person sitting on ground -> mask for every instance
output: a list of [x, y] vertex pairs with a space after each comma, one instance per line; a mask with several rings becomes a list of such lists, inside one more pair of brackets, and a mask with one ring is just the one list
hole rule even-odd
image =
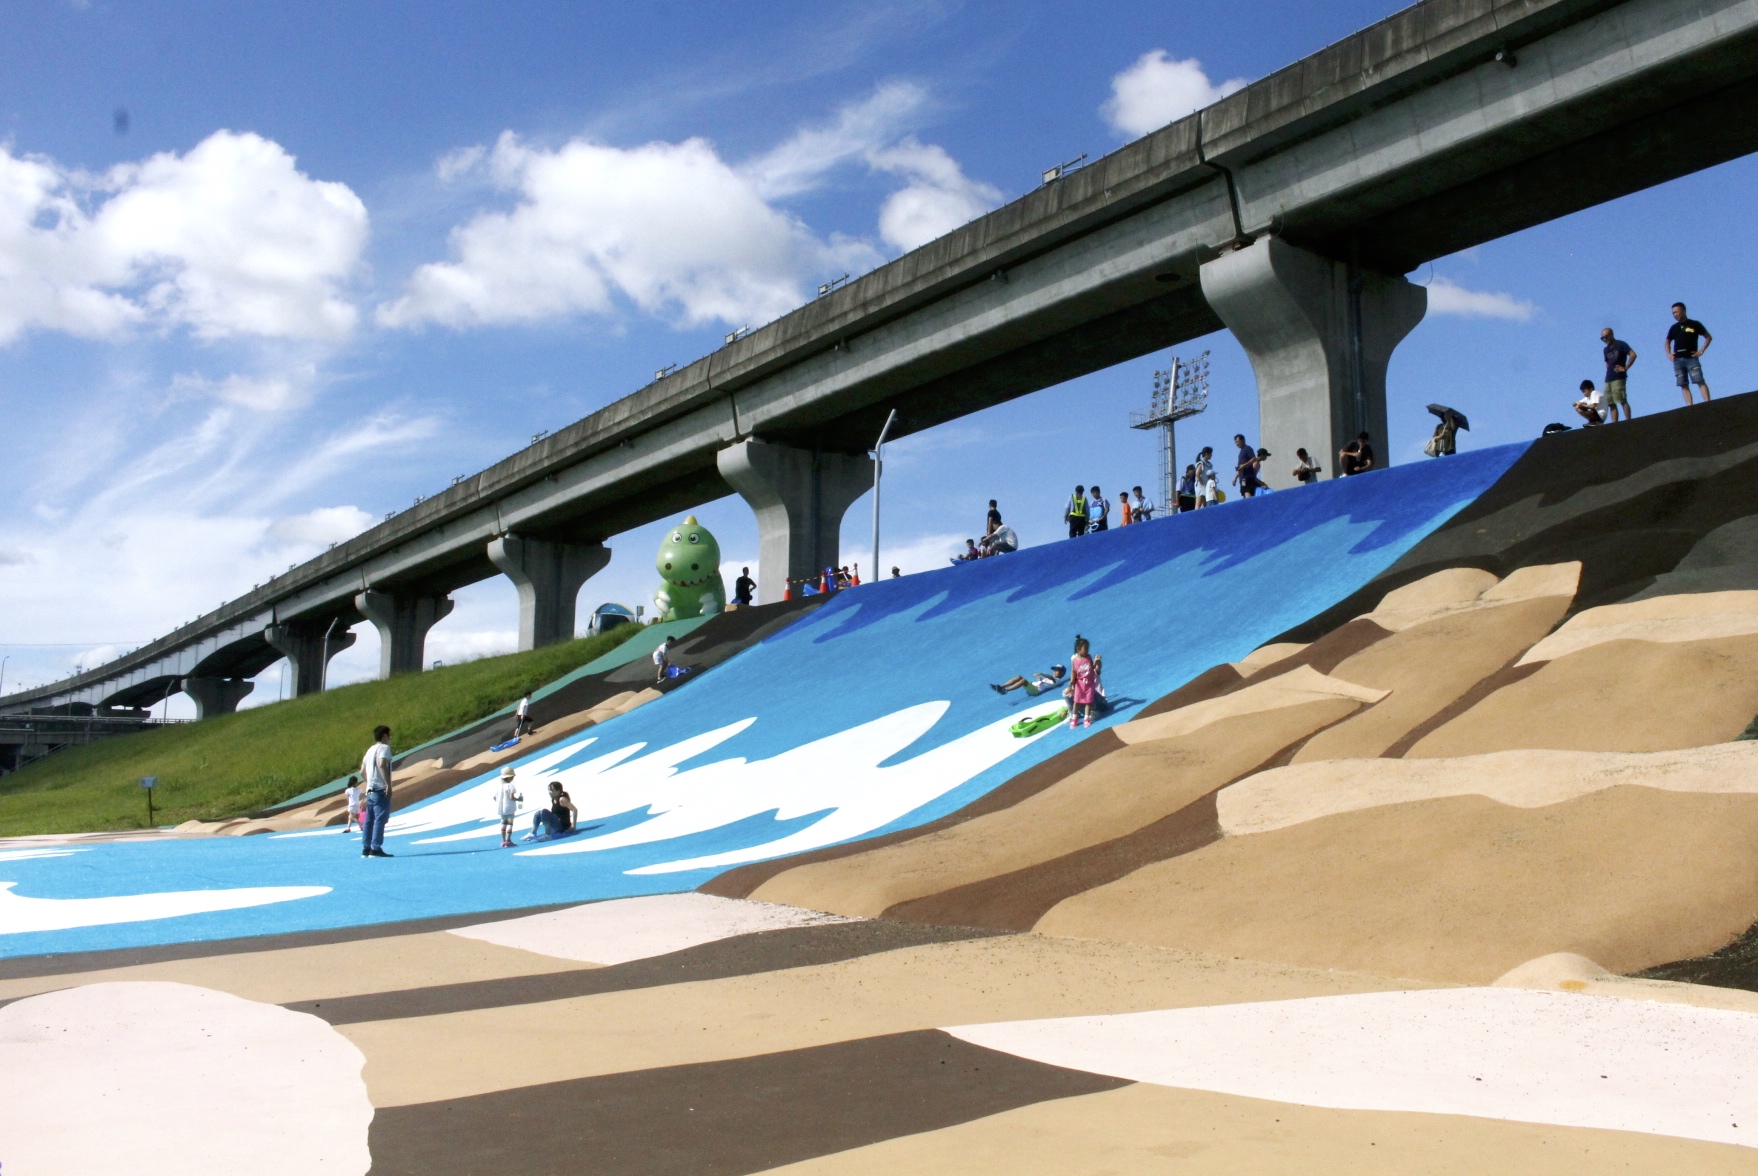
[[1010, 526], [1003, 524], [987, 537], [979, 548], [986, 557], [1016, 551], [1018, 547], [1017, 535]]
[[1175, 511], [1180, 513], [1195, 510], [1198, 499], [1196, 465], [1189, 464], [1176, 488], [1176, 501], [1174, 505]]
[[1297, 448], [1296, 455], [1299, 463], [1291, 473], [1302, 485], [1316, 483], [1323, 469], [1313, 461], [1305, 448]]
[[1065, 521], [1069, 528], [1069, 537], [1077, 537], [1087, 533], [1089, 504], [1086, 495], [1085, 485], [1077, 485], [1065, 510]]
[[1154, 513], [1154, 506], [1147, 498], [1139, 485], [1132, 489], [1136, 500], [1134, 512], [1134, 521], [1138, 523], [1151, 521]]
[[1357, 439], [1358, 467], [1355, 473], [1364, 473], [1376, 467], [1375, 453], [1370, 440], [1370, 434], [1364, 430], [1358, 434]]
[[1033, 697], [1062, 685], [1067, 671], [1062, 664], [1054, 664], [1049, 671], [1035, 673], [1028, 678], [1024, 676], [1016, 676], [1003, 683], [990, 685], [998, 693], [1003, 694], [1022, 688]]
[[741, 574], [735, 581], [734, 603], [741, 607], [747, 607], [751, 605], [756, 587], [755, 581], [750, 577], [750, 570], [748, 566], [741, 569]]
[[550, 803], [549, 809], [539, 809], [534, 813], [532, 830], [523, 840], [528, 841], [541, 840], [565, 835], [574, 829], [578, 813], [568, 794], [559, 781], [551, 781], [548, 787]]
[[1099, 486], [1095, 484], [1092, 488], [1089, 508], [1091, 517], [1090, 530], [1095, 533], [1107, 531], [1108, 527], [1108, 520], [1109, 505]]
[[1584, 419], [1587, 426], [1597, 426], [1603, 424], [1601, 393], [1596, 389], [1593, 380], [1583, 380], [1580, 385], [1581, 397], [1573, 403], [1574, 410]]
[[845, 565], [837, 569], [836, 581], [836, 585], [839, 590], [848, 588], [853, 586], [854, 581], [849, 568]]
[[982, 554], [977, 548], [974, 540], [967, 538], [967, 548], [965, 552], [956, 557], [956, 561], [967, 561], [976, 560], [982, 558]]
[[667, 672], [670, 666], [669, 656], [672, 640], [671, 636], [666, 636], [655, 648], [651, 656], [656, 669], [656, 685], [664, 682], [668, 676]]
[[1339, 451], [1338, 470], [1338, 477], [1349, 477], [1362, 471], [1359, 440], [1351, 440]]
[[500, 784], [496, 793], [496, 809], [501, 823], [501, 847], [506, 848], [513, 846], [512, 834], [519, 806], [523, 799], [514, 783], [516, 774], [514, 768], [508, 766], [503, 768], [500, 774]]

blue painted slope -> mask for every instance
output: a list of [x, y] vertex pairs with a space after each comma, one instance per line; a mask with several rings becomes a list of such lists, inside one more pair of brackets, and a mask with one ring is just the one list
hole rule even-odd
[[396, 859], [362, 861], [356, 838], [335, 832], [92, 846], [53, 856], [0, 856], [0, 956], [285, 932], [692, 888], [727, 866], [921, 823], [953, 810], [1090, 733], [1059, 728], [1025, 741], [1007, 733], [1016, 718], [1054, 708], [1060, 700], [995, 695], [986, 684], [1067, 660], [1077, 631], [1104, 657], [1115, 723], [1214, 664], [1232, 660], [1355, 591], [1496, 480], [1525, 448], [1510, 446], [1288, 492], [853, 590], [681, 690], [517, 764], [530, 808], [552, 778], [563, 782], [582, 811], [581, 832], [557, 841], [499, 850], [488, 775], [397, 814], [387, 846]]

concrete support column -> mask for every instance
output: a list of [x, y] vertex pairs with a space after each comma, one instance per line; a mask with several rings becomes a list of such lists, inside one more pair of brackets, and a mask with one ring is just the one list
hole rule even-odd
[[814, 452], [749, 439], [718, 453], [717, 462], [721, 475], [754, 510], [759, 530], [759, 578], [757, 602], [764, 605], [783, 599], [787, 581], [815, 576], [827, 566], [839, 566], [840, 527], [844, 513], [873, 483], [873, 461], [864, 455]]
[[291, 665], [291, 691], [294, 698], [318, 692], [323, 688], [328, 659], [354, 644], [356, 636], [339, 623], [330, 631], [328, 621], [322, 623], [312, 622], [292, 622], [274, 625], [264, 630], [264, 637], [268, 644], [286, 657]]
[[223, 714], [234, 713], [239, 702], [253, 691], [255, 683], [249, 679], [193, 676], [182, 679], [182, 689], [195, 703], [197, 720]]
[[454, 602], [445, 594], [420, 594], [372, 589], [356, 594], [355, 606], [377, 629], [381, 642], [380, 679], [396, 674], [420, 672], [424, 664], [425, 640], [429, 630], [453, 611]]
[[573, 544], [540, 540], [509, 534], [490, 541], [487, 550], [489, 560], [517, 586], [520, 605], [520, 651], [525, 651], [573, 639], [575, 634], [577, 594], [585, 581], [608, 564], [612, 551], [598, 544]]
[[1388, 463], [1386, 375], [1392, 350], [1426, 314], [1426, 290], [1399, 277], [1366, 271], [1305, 251], [1268, 235], [1202, 266], [1199, 275], [1206, 300], [1248, 353], [1256, 377], [1260, 401], [1260, 444], [1274, 455], [1265, 468], [1265, 480], [1276, 489], [1294, 485], [1295, 449], [1302, 446], [1334, 477], [1340, 448], [1364, 429], [1370, 433], [1380, 467]]

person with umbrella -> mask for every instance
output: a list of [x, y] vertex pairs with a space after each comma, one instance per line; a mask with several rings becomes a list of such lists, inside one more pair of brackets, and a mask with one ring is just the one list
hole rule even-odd
[[1457, 431], [1463, 429], [1468, 431], [1470, 426], [1465, 416], [1453, 408], [1444, 405], [1431, 403], [1426, 410], [1440, 418], [1430, 442], [1425, 445], [1425, 453], [1432, 457], [1456, 454], [1455, 440]]

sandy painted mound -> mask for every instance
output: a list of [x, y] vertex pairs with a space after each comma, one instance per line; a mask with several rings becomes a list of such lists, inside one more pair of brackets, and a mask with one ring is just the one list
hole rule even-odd
[[1616, 787], [1539, 809], [1519, 809], [1476, 796], [1407, 803], [1337, 815], [1255, 835], [1228, 838], [1187, 855], [1147, 866], [1112, 884], [1066, 899], [1040, 920], [1035, 929], [1050, 934], [1177, 946], [1227, 955], [1459, 982], [1486, 983], [1526, 960], [1557, 951], [1577, 952], [1621, 973], [1702, 954], [1739, 936], [1758, 913], [1758, 873], [1750, 869], [1751, 847], [1758, 836], [1758, 796], [1667, 793], [1643, 787]]
[[877, 915], [898, 904], [1009, 873], [1120, 837], [1176, 812], [1232, 780], [1261, 767], [1280, 751], [1353, 712], [1360, 704], [1359, 688], [1324, 689], [1325, 677], [1305, 668], [1295, 673], [1296, 686], [1268, 682], [1216, 701], [1117, 728], [1120, 737], [1133, 726], [1132, 742], [1011, 807], [894, 845], [790, 869], [759, 886], [750, 897], [850, 915]]

